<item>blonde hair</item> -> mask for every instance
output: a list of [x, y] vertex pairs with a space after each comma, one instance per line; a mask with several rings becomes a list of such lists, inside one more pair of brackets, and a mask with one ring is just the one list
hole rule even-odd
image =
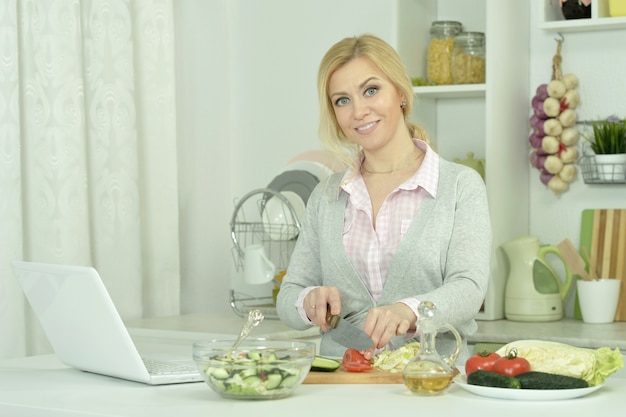
[[333, 106], [329, 96], [328, 87], [329, 81], [334, 72], [355, 58], [363, 57], [368, 59], [378, 67], [400, 92], [405, 99], [406, 105], [402, 109], [406, 125], [411, 137], [430, 142], [427, 132], [420, 126], [409, 121], [414, 99], [412, 82], [398, 54], [393, 47], [381, 39], [371, 34], [364, 34], [360, 36], [345, 38], [332, 46], [322, 59], [318, 72], [318, 91], [320, 111], [319, 135], [325, 147], [333, 153], [348, 166], [355, 168], [358, 164], [357, 157], [360, 153], [360, 148], [346, 137], [336, 119]]

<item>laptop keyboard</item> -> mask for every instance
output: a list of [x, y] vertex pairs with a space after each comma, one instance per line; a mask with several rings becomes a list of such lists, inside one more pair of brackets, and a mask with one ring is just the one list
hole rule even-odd
[[197, 373], [198, 371], [197, 367], [191, 363], [179, 362], [174, 362], [143, 358], [143, 361], [150, 375], [175, 375], [182, 374]]

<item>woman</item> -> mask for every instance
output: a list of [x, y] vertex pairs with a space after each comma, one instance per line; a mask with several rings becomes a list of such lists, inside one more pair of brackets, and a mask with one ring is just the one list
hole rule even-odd
[[[408, 121], [413, 101], [412, 83], [396, 51], [381, 39], [370, 34], [342, 40], [330, 48], [322, 60], [318, 75], [318, 90], [320, 102], [320, 132], [325, 146], [350, 165], [347, 171], [330, 177], [316, 188], [309, 199], [303, 225], [278, 296], [277, 307], [281, 320], [291, 327], [302, 330], [317, 324], [323, 333], [320, 354], [341, 357], [346, 348], [334, 342], [327, 333], [327, 313], [340, 316], [363, 329], [372, 338], [372, 347], [362, 352], [369, 359], [382, 348], [394, 349], [402, 346], [416, 336], [417, 307], [420, 301], [433, 301], [437, 307], [437, 321], [451, 324], [466, 338], [478, 328], [474, 319], [486, 294], [491, 250], [491, 234], [485, 186], [481, 177], [472, 169], [443, 160], [434, 152], [424, 131]], [[454, 343], [450, 334], [438, 335], [437, 348], [450, 352]]]

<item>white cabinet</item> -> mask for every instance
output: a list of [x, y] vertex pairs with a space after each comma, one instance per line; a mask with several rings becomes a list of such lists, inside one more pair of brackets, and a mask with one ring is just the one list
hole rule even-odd
[[429, 31], [431, 22], [437, 20], [456, 20], [463, 23], [465, 30], [486, 32], [486, 83], [478, 85], [415, 87], [416, 102], [413, 119], [424, 125], [433, 139], [436, 148], [443, 157], [450, 160], [456, 157], [464, 158], [468, 151], [474, 152], [477, 158], [486, 158], [486, 181], [493, 229], [494, 247], [491, 282], [484, 312], [478, 317], [484, 319], [503, 318], [503, 296], [508, 263], [499, 245], [520, 235], [528, 233], [529, 202], [528, 124], [530, 99], [529, 94], [529, 3], [521, 1], [482, 0], [398, 0], [398, 50], [405, 62], [411, 77], [425, 77], [426, 50], [430, 40]]
[[558, 32], [570, 32], [621, 29], [626, 28], [626, 17], [611, 17], [609, 10], [609, 0], [593, 0], [591, 3], [591, 18], [585, 19], [576, 19], [566, 20], [562, 14], [559, 0], [544, 0], [544, 7], [539, 9], [539, 23], [538, 27], [541, 29]]

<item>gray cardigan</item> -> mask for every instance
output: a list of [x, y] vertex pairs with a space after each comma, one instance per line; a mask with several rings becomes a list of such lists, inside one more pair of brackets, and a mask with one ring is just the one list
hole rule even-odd
[[[392, 261], [383, 291], [378, 302], [373, 299], [345, 253], [342, 238], [344, 215], [348, 197], [347, 193], [337, 191], [343, 174], [334, 174], [316, 187], [308, 200], [305, 218], [278, 296], [277, 308], [280, 319], [291, 328], [304, 330], [312, 325], [303, 321], [294, 306], [302, 289], [312, 286], [336, 286], [342, 295], [342, 317], [362, 328], [368, 310], [379, 305], [388, 305], [408, 297], [432, 301], [437, 307], [437, 321], [453, 325], [464, 338], [476, 332], [477, 325], [474, 319], [482, 304], [488, 286], [491, 249], [491, 230], [485, 184], [481, 177], [470, 168], [440, 159], [439, 185], [436, 198], [426, 197], [398, 249]], [[319, 355], [341, 357], [345, 349], [323, 334]], [[450, 334], [441, 334], [436, 341], [439, 352], [449, 353], [454, 349]], [[393, 338], [392, 343], [397, 349], [409, 341], [403, 336]], [[469, 356], [465, 345], [459, 361]]]

